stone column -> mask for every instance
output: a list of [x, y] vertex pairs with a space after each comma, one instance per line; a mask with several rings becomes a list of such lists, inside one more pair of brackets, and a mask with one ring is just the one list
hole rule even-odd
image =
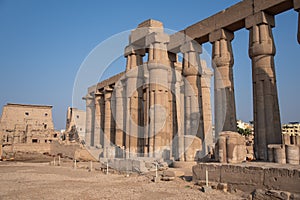
[[124, 105], [124, 87], [121, 80], [120, 80], [115, 87], [115, 91], [116, 107], [115, 112], [116, 130], [116, 145], [120, 147], [122, 147], [125, 145], [124, 142], [124, 134], [123, 130], [125, 130], [124, 127]]
[[213, 75], [211, 71], [207, 66], [205, 60], [201, 60], [202, 71], [201, 72], [201, 79], [200, 77], [201, 83], [201, 92], [202, 96], [201, 97], [202, 101], [202, 105], [203, 123], [204, 138], [202, 138], [202, 143], [203, 153], [206, 155], [210, 151], [212, 146], [213, 146], [212, 123], [211, 99], [211, 81], [212, 75]]
[[176, 82], [175, 83], [175, 104], [176, 110], [174, 119], [177, 123], [177, 127], [176, 131], [174, 128], [175, 133], [177, 133], [177, 140], [176, 140], [172, 142], [176, 142], [176, 145], [174, 145], [173, 144], [175, 153], [174, 152], [175, 158], [175, 160], [182, 161], [184, 161], [184, 89], [184, 85], [182, 77], [182, 64], [180, 63], [174, 63], [175, 73], [174, 77]]
[[[201, 92], [201, 82], [200, 78], [201, 64], [199, 55], [202, 51], [202, 46], [194, 41], [192, 42], [190, 41], [181, 46], [180, 50], [183, 54], [183, 69], [182, 73], [184, 77], [184, 92], [185, 100], [184, 98], [185, 106], [185, 135], [196, 136], [202, 140], [204, 139], [203, 120]], [[188, 142], [187, 138], [185, 138], [185, 147], [186, 153], [190, 146], [194, 148], [192, 143]], [[185, 155], [185, 160], [187, 160], [187, 157], [191, 157], [189, 155]]]
[[[169, 94], [168, 100], [169, 98], [168, 106], [169, 110], [168, 114], [167, 127], [166, 144], [168, 146], [169, 150], [168, 152], [166, 151], [169, 155], [165, 154], [165, 155], [170, 157], [167, 159], [178, 159], [178, 152], [176, 153], [178, 149], [178, 140], [174, 139], [178, 137], [178, 124], [177, 115], [180, 110], [177, 110], [176, 102], [178, 98], [179, 103], [180, 101], [180, 94], [178, 88], [178, 82], [181, 81], [181, 74], [182, 66], [177, 63], [177, 54], [170, 52], [168, 52], [168, 56], [170, 61], [171, 69], [168, 74], [168, 85], [169, 91], [168, 96]], [[178, 71], [178, 65], [180, 69]]]
[[246, 28], [250, 30], [249, 51], [249, 55], [252, 60], [253, 95], [254, 109], [254, 132], [255, 137], [254, 146], [256, 159], [268, 161], [267, 148], [268, 144], [282, 144], [281, 130], [281, 126], [277, 92], [275, 68], [274, 63], [275, 47], [273, 39], [271, 27], [274, 27], [274, 17], [263, 12], [259, 12], [254, 15], [247, 18], [246, 21]]
[[298, 0], [293, 0], [294, 8], [298, 13], [298, 31], [297, 36], [298, 42], [300, 45], [300, 1]]
[[101, 104], [100, 106], [101, 102], [100, 103], [102, 97], [103, 98], [101, 95], [103, 94], [101, 93], [96, 93], [95, 96], [95, 114], [94, 131], [94, 146], [100, 146], [100, 134], [101, 126], [100, 128], [101, 124]]
[[92, 96], [89, 94], [82, 98], [86, 101], [86, 126], [85, 137], [85, 141], [87, 146], [94, 146], [94, 115], [95, 105], [93, 96]]
[[140, 127], [143, 123], [141, 112], [142, 101], [143, 95], [143, 69], [142, 65], [143, 61], [142, 57], [143, 57], [145, 53], [143, 49], [139, 49], [132, 45], [125, 47], [125, 57], [127, 58], [126, 73], [125, 78], [126, 76], [126, 148], [127, 152], [126, 157], [136, 157], [138, 152], [138, 148], [140, 131]]
[[213, 45], [213, 50], [212, 57], [214, 72], [214, 90], [215, 112], [215, 137], [218, 138], [219, 133], [225, 131], [230, 131], [237, 132], [236, 115], [236, 111], [234, 91], [233, 72], [233, 64], [234, 62], [232, 49], [231, 42], [234, 37], [233, 33], [223, 29], [210, 33], [209, 38], [210, 41]]
[[[148, 60], [149, 80], [150, 118], [150, 129], [149, 133], [150, 141], [150, 150], [154, 157], [161, 157], [162, 155], [163, 148], [166, 144], [165, 141], [165, 137], [167, 134], [167, 126], [168, 104], [168, 70], [170, 63], [168, 56], [167, 49], [167, 44], [169, 41], [169, 36], [164, 33], [158, 33], [154, 32], [146, 36], [146, 45], [149, 49]], [[151, 145], [153, 145], [154, 149], [151, 149]]]
[[103, 153], [104, 157], [108, 157], [112, 156], [108, 154], [110, 154], [111, 141], [111, 137], [112, 119], [111, 100], [112, 94], [113, 89], [108, 86], [107, 85], [104, 89], [104, 95], [105, 109], [104, 114], [105, 112], [104, 119], [104, 142], [103, 140], [104, 145], [104, 149]]

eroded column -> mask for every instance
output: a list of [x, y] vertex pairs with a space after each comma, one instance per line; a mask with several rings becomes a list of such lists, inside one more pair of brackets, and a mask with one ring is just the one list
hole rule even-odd
[[149, 49], [148, 61], [149, 79], [149, 92], [150, 106], [150, 128], [149, 132], [150, 142], [149, 146], [153, 145], [153, 149], [149, 148], [154, 158], [155, 157], [161, 157], [162, 155], [163, 147], [167, 145], [165, 138], [168, 132], [166, 122], [167, 124], [168, 106], [168, 69], [170, 65], [166, 46], [169, 41], [169, 35], [162, 33], [156, 33], [154, 32], [146, 37], [146, 45]]
[[104, 125], [104, 149], [103, 153], [104, 157], [111, 157], [110, 146], [111, 148], [111, 136], [112, 120], [111, 101], [112, 93], [113, 89], [108, 86], [107, 85], [104, 89], [104, 100], [105, 104]]
[[256, 159], [263, 160], [268, 160], [267, 148], [268, 144], [282, 144], [281, 130], [281, 126], [277, 92], [275, 68], [274, 63], [275, 47], [272, 34], [272, 27], [274, 27], [274, 17], [262, 12], [246, 18], [246, 28], [250, 30], [249, 51], [249, 55], [252, 60], [253, 95], [254, 119], [255, 142], [254, 143], [255, 153]]
[[234, 37], [233, 33], [223, 29], [210, 33], [209, 38], [210, 42], [213, 44], [212, 57], [212, 63], [214, 70], [214, 85], [215, 125], [215, 137], [218, 138], [219, 133], [223, 131], [230, 131], [237, 132], [236, 117], [236, 111], [234, 91], [233, 72], [233, 64], [234, 62], [232, 49], [231, 42]]
[[[198, 43], [190, 41], [181, 46], [180, 50], [183, 54], [183, 68], [182, 73], [184, 77], [184, 93], [185, 99], [184, 97], [185, 107], [185, 140], [185, 160], [189, 161], [193, 160], [196, 152], [189, 152], [194, 155], [188, 155], [189, 149], [193, 149], [198, 147], [193, 147], [194, 143], [194, 140], [197, 140], [196, 136], [202, 140], [204, 139], [202, 104], [201, 83], [200, 77], [201, 65], [199, 54], [202, 52], [202, 47]], [[199, 149], [202, 149], [202, 146], [199, 146]], [[191, 137], [195, 135], [196, 137]]]
[[203, 127], [204, 137], [202, 141], [203, 152], [205, 155], [210, 152], [213, 145], [212, 122], [211, 98], [211, 81], [212, 75], [213, 75], [211, 71], [207, 66], [205, 60], [201, 60], [201, 68], [202, 66], [201, 76], [200, 81], [201, 79], [201, 93], [202, 105], [203, 123]]
[[93, 96], [92, 96], [89, 94], [82, 98], [86, 101], [86, 124], [85, 137], [85, 141], [87, 146], [94, 146], [94, 136], [93, 131], [94, 133], [94, 127], [93, 123], [94, 107], [95, 105]]
[[117, 85], [115, 87], [115, 98], [116, 104], [115, 113], [116, 131], [116, 141], [115, 141], [117, 146], [122, 147], [125, 145], [124, 142], [124, 134], [123, 130], [125, 130], [124, 127], [124, 105], [124, 89], [125, 87], [123, 86], [122, 81], [119, 81]]
[[100, 110], [101, 106], [101, 99], [103, 98], [101, 93], [96, 93], [95, 96], [95, 114], [94, 131], [94, 146], [100, 146], [100, 137], [101, 115], [101, 108]]
[[136, 157], [141, 149], [137, 146], [142, 143], [142, 138], [140, 137], [141, 133], [141, 127], [144, 123], [143, 118], [141, 114], [142, 101], [143, 97], [143, 69], [142, 65], [143, 61], [142, 58], [145, 53], [143, 49], [139, 49], [132, 45], [126, 47], [125, 52], [125, 57], [127, 57], [126, 73], [125, 78], [126, 76], [126, 143], [127, 157]]

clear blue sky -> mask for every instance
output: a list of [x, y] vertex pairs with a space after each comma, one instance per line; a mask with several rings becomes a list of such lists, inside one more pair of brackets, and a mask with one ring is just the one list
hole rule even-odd
[[[57, 129], [64, 128], [67, 107], [72, 105], [72, 91], [75, 78], [81, 64], [91, 51], [100, 43], [115, 34], [135, 28], [141, 22], [150, 18], [162, 21], [165, 27], [177, 31], [197, 22], [238, 2], [237, 0], [186, 1], [164, 1], [160, 0], [144, 1], [131, 0], [125, 1], [68, 0], [0, 0], [0, 65], [1, 69], [0, 78], [0, 107], [7, 103], [48, 104], [54, 106], [53, 111], [54, 124]], [[300, 85], [299, 77], [300, 71], [299, 61], [300, 47], [296, 40], [297, 20], [297, 14], [294, 10], [276, 16], [276, 26], [273, 30], [277, 51], [275, 62], [276, 62], [277, 78], [282, 122], [299, 121], [300, 117], [299, 101], [300, 97], [299, 89]], [[246, 121], [252, 120], [252, 105], [251, 64], [248, 54], [248, 30], [242, 30], [235, 33], [233, 44], [235, 61], [234, 69], [237, 112], [237, 117]], [[114, 73], [120, 72], [125, 66], [114, 67]], [[210, 53], [210, 44], [205, 44], [204, 48]], [[104, 67], [100, 61], [99, 68]], [[84, 109], [84, 101], [80, 107]]]

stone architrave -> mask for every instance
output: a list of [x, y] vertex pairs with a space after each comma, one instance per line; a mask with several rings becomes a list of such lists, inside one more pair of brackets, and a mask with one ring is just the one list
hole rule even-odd
[[218, 138], [218, 134], [223, 131], [231, 131], [236, 132], [237, 128], [236, 121], [236, 111], [234, 90], [233, 71], [233, 65], [234, 61], [231, 43], [234, 37], [234, 34], [224, 29], [220, 29], [211, 33], [209, 36], [209, 40], [213, 45], [213, 50], [212, 57], [214, 72], [214, 90], [215, 98], [214, 96], [215, 104], [215, 137]]
[[278, 99], [276, 81], [276, 76], [274, 63], [275, 47], [272, 34], [272, 30], [271, 28], [275, 26], [274, 17], [263, 12], [259, 12], [252, 16], [250, 16], [245, 20], [246, 28], [250, 30], [249, 55], [252, 60], [253, 97], [254, 111], [254, 132], [255, 137], [254, 146], [256, 159], [268, 161], [268, 144], [282, 144], [281, 127]]

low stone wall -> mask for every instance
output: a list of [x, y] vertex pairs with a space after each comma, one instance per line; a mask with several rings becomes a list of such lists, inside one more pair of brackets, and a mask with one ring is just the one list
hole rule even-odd
[[193, 167], [193, 180], [196, 181], [200, 180], [204, 181], [206, 177], [205, 178], [206, 168], [208, 172], [208, 177], [210, 182], [227, 183], [231, 189], [238, 189], [247, 192], [251, 192], [257, 189], [279, 190], [293, 193], [298, 194], [300, 193], [300, 166], [290, 165], [282, 165], [274, 163], [264, 163], [255, 162], [251, 163], [233, 164], [209, 163], [200, 163], [194, 166]]
[[40, 144], [42, 143], [32, 143], [28, 144], [14, 144], [12, 147], [13, 152], [30, 152], [45, 153], [49, 153], [51, 148], [51, 144], [46, 143]]
[[74, 158], [75, 151], [78, 149], [80, 149], [80, 145], [78, 144], [61, 144], [58, 142], [54, 142], [52, 143], [51, 144], [51, 148], [49, 152], [51, 153], [49, 154], [55, 155], [62, 154], [62, 156], [66, 156], [72, 158]]

